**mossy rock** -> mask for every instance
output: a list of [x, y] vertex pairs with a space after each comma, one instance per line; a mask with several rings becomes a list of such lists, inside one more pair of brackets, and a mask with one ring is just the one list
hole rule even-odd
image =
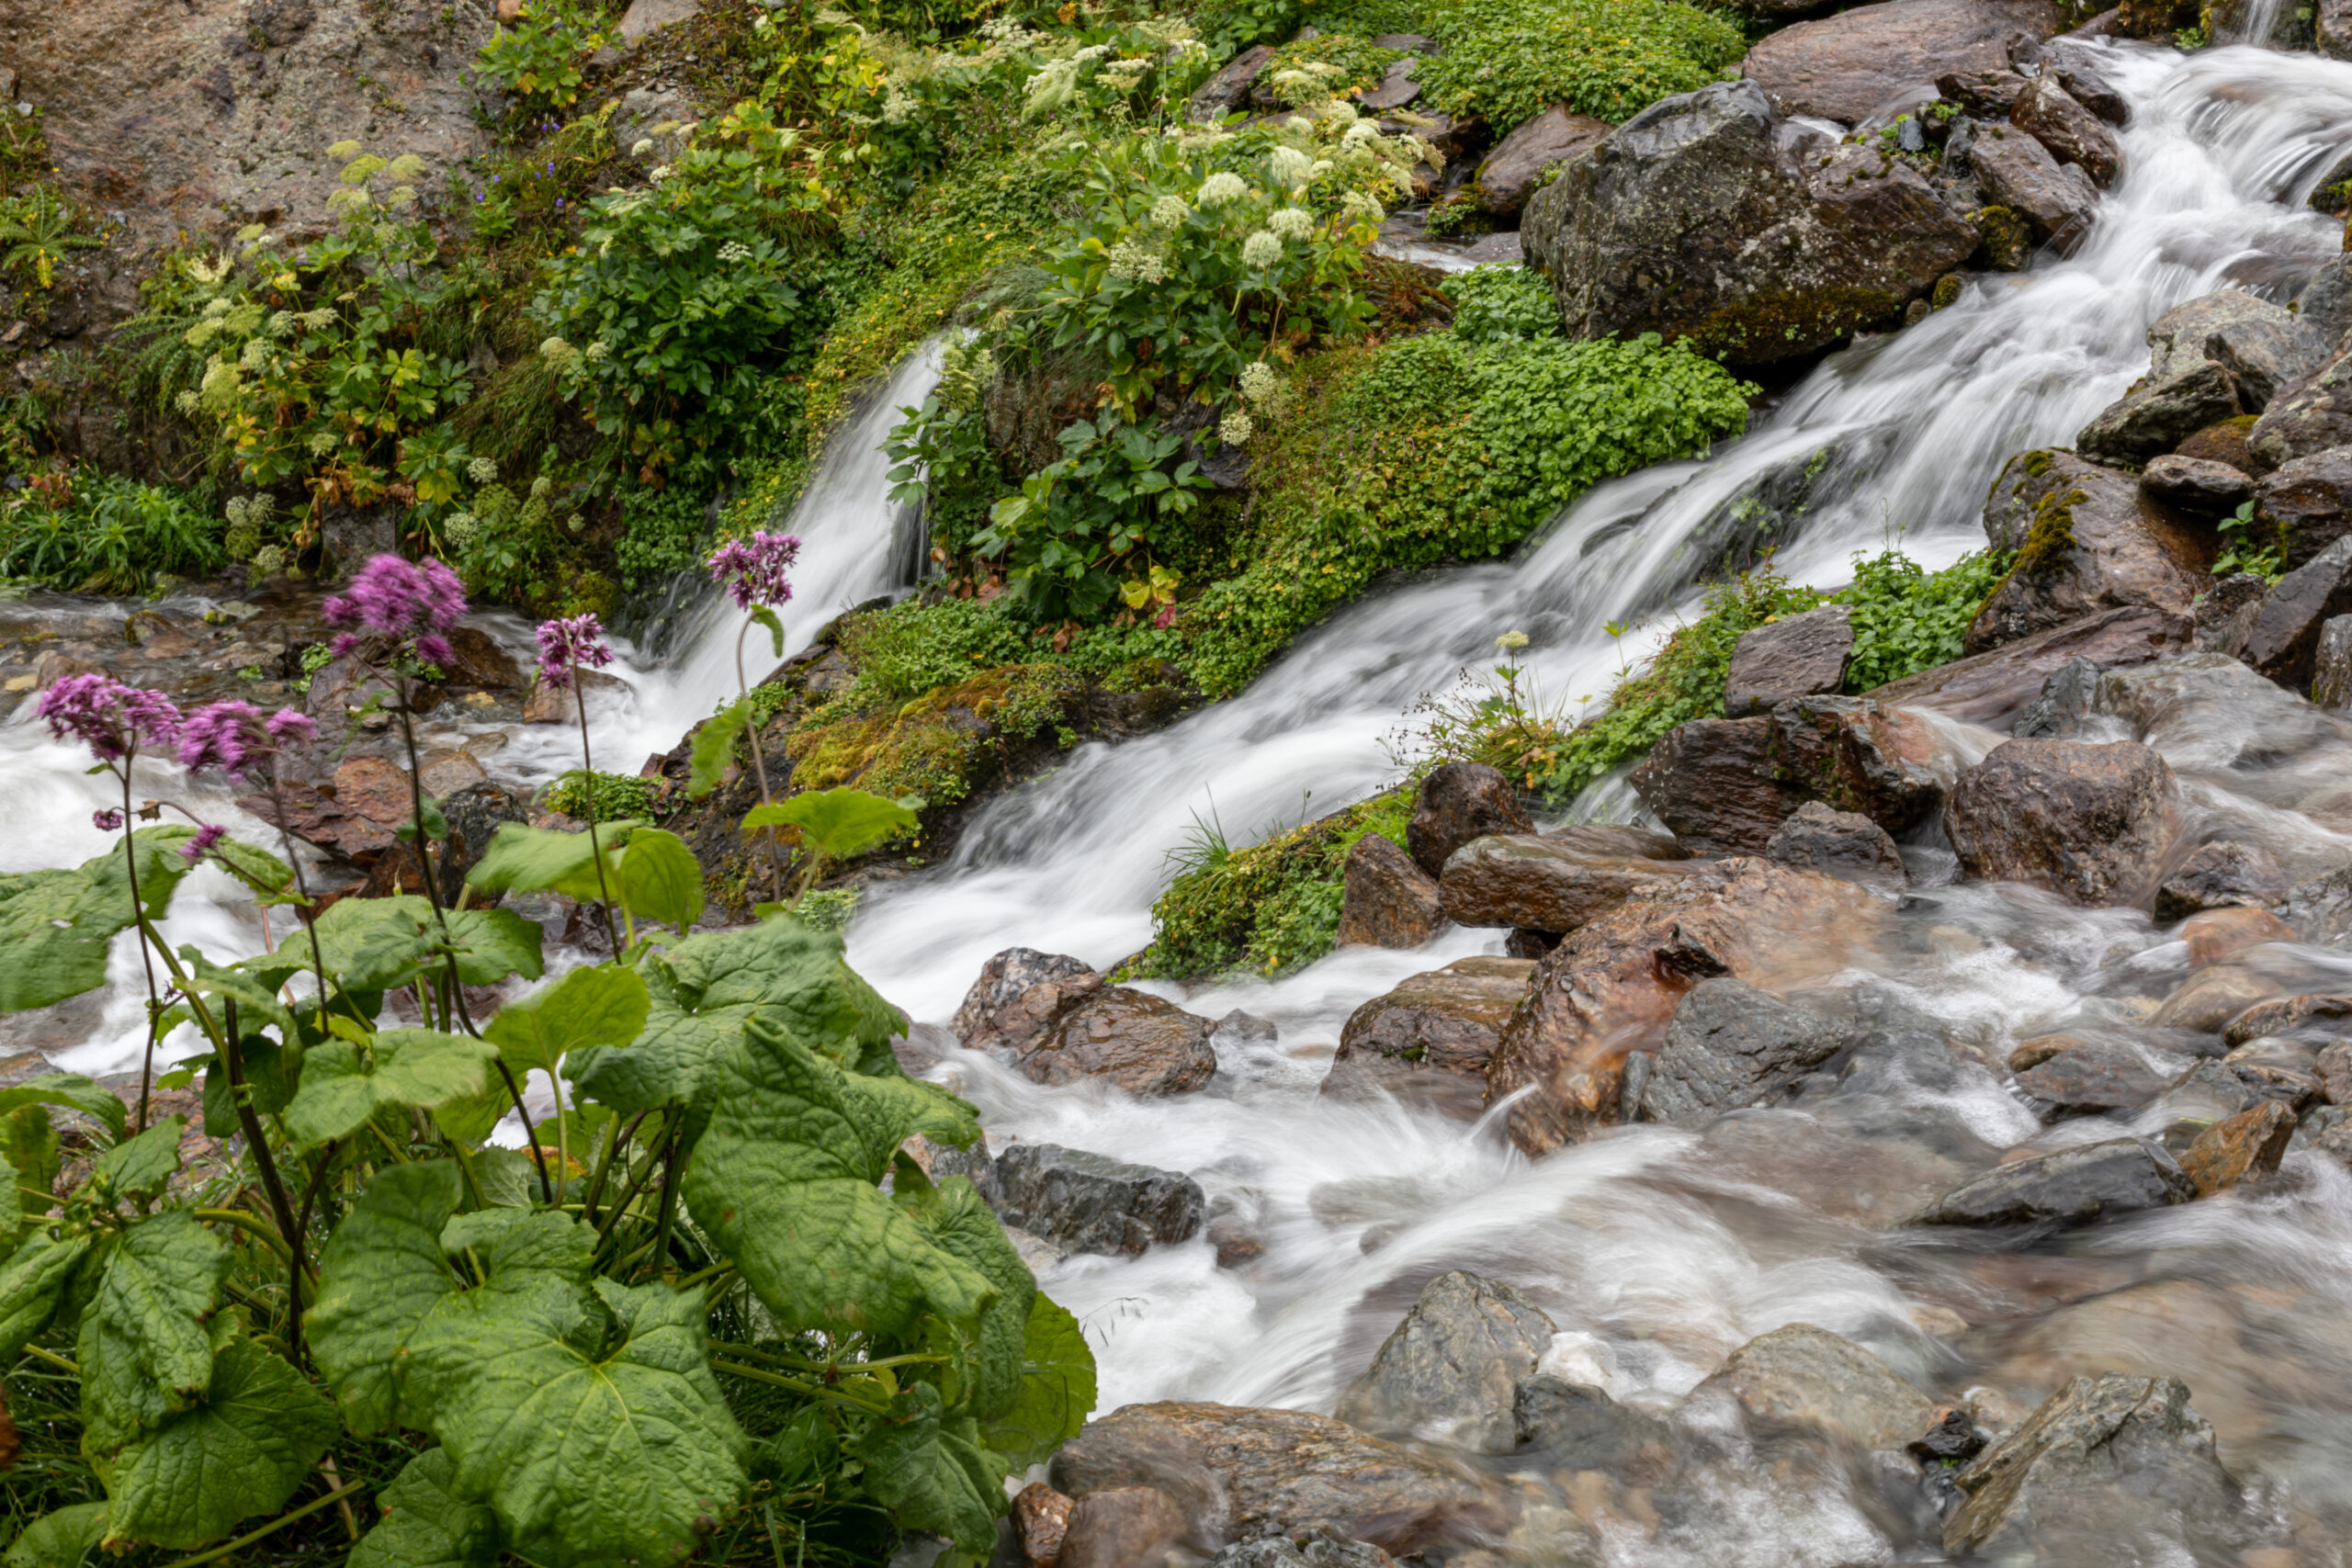
[[1980, 245], [1971, 260], [1976, 265], [1996, 272], [2022, 272], [2030, 265], [2034, 247], [2030, 227], [2023, 217], [2006, 207], [1995, 205], [1976, 209], [1968, 214], [1968, 220], [1980, 235]]

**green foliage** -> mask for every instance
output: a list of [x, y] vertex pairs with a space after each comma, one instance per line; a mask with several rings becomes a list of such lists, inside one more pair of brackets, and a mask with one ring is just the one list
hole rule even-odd
[[0, 269], [20, 276], [29, 270], [38, 287], [45, 290], [53, 286], [55, 267], [73, 251], [94, 249], [103, 243], [96, 236], [77, 231], [77, 216], [54, 187], [45, 184], [33, 184], [20, 193], [0, 197]]
[[[103, 985], [112, 937], [135, 922], [129, 889], [133, 868], [120, 848], [91, 859], [74, 870], [45, 870], [0, 875], [0, 942], [10, 953], [10, 963], [0, 966], [0, 1012], [42, 1008]], [[195, 833], [184, 826], [140, 829], [131, 838], [141, 903], [150, 915], [160, 912], [190, 866], [177, 852]]]
[[60, 486], [28, 486], [0, 505], [0, 575], [69, 592], [129, 593], [146, 591], [160, 575], [197, 576], [222, 565], [221, 526], [200, 496], [83, 468]]
[[656, 587], [674, 573], [692, 570], [698, 564], [708, 525], [706, 514], [710, 465], [705, 456], [696, 454], [679, 463], [666, 484], [656, 486], [632, 480], [620, 487], [626, 531], [616, 550], [622, 584], [633, 592]]
[[826, 860], [846, 860], [891, 839], [916, 831], [920, 824], [914, 811], [904, 805], [856, 789], [838, 788], [819, 792], [804, 793], [752, 808], [741, 824], [745, 832], [769, 828], [795, 829], [800, 842]]
[[546, 809], [585, 820], [592, 816], [601, 823], [625, 818], [650, 818], [656, 813], [656, 792], [653, 781], [639, 777], [598, 772], [588, 775], [576, 769], [562, 775], [540, 791], [539, 802]]
[[606, 41], [594, 6], [560, 0], [533, 0], [526, 15], [511, 26], [502, 25], [477, 55], [476, 70], [499, 90], [513, 96], [509, 117], [519, 122], [551, 109], [568, 107], [578, 100], [587, 60]]
[[1303, 17], [1301, 0], [1205, 0], [1194, 12], [1194, 20], [1214, 57], [1222, 61], [1254, 44], [1288, 39], [1297, 31]]
[[1193, 508], [1197, 492], [1213, 488], [1192, 459], [1180, 459], [1181, 438], [1155, 424], [1122, 424], [1107, 417], [1099, 423], [1080, 420], [1059, 433], [1065, 457], [1023, 479], [1020, 492], [992, 508], [989, 528], [973, 541], [978, 554], [1004, 564], [1015, 604], [1037, 626], [1070, 618], [1091, 623], [1106, 615], [1124, 578], [1149, 572], [1152, 547], [1169, 543], [1171, 526]]
[[2256, 505], [2251, 501], [2242, 504], [2232, 515], [2217, 524], [2224, 545], [2211, 571], [2217, 578], [2238, 572], [2249, 572], [2274, 583], [2285, 573], [2285, 540], [2283, 536], [2259, 545], [2251, 527]]
[[1284, 105], [1296, 106], [1375, 87], [1395, 61], [1412, 57], [1406, 51], [1373, 45], [1368, 39], [1336, 31], [1286, 44], [1275, 51], [1261, 77]]
[[1532, 269], [1516, 265], [1481, 265], [1446, 275], [1438, 287], [1455, 307], [1452, 331], [1456, 339], [1470, 344], [1534, 341], [1560, 335], [1560, 316], [1544, 276]]
[[1850, 608], [1855, 641], [1846, 681], [1847, 691], [1860, 692], [1961, 658], [1968, 626], [2007, 573], [2008, 557], [1998, 551], [1972, 552], [1940, 571], [1928, 573], [1899, 551], [1890, 549], [1872, 558], [1854, 556], [1854, 582], [1834, 598]]
[[1524, 633], [1510, 632], [1496, 639], [1503, 660], [1484, 672], [1464, 671], [1458, 687], [1447, 695], [1425, 697], [1414, 709], [1421, 716], [1418, 737], [1408, 741], [1416, 754], [1406, 758], [1416, 778], [1442, 761], [1470, 761], [1495, 767], [1530, 790], [1535, 788], [1543, 773], [1556, 761], [1574, 728], [1560, 704], [1543, 698], [1519, 660], [1519, 651], [1528, 641]]

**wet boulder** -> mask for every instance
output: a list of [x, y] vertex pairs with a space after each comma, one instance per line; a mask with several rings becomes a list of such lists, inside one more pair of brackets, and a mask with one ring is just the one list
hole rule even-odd
[[2010, 574], [1990, 596], [1969, 627], [1964, 645], [1973, 655], [2113, 607], [2144, 606], [2188, 617], [2206, 583], [2213, 548], [2209, 536], [2172, 520], [2148, 501], [2132, 477], [2062, 451], [2035, 451], [2014, 457], [1994, 483], [1984, 512], [1985, 535], [1996, 548], [2017, 552]]
[[1610, 123], [1570, 111], [1566, 104], [1557, 104], [1513, 129], [1480, 163], [1473, 190], [1480, 209], [1503, 218], [1520, 212], [1550, 169], [1581, 156], [1613, 130]]
[[1898, 1451], [1934, 1424], [1935, 1404], [1874, 1355], [1844, 1337], [1808, 1324], [1793, 1324], [1748, 1341], [1692, 1393], [1693, 1401], [1712, 1393], [1726, 1393], [1738, 1404], [1755, 1435], [1818, 1434], [1852, 1450]]
[[1187, 117], [1195, 123], [1213, 124], [1247, 106], [1251, 87], [1271, 62], [1275, 51], [1272, 45], [1261, 44], [1239, 52], [1190, 96]]
[[1760, 987], [1784, 987], [1838, 969], [1879, 939], [1884, 902], [1877, 895], [1826, 876], [1742, 858], [1708, 863], [1692, 875], [1625, 905], [1570, 933], [1539, 962], [1527, 992], [1502, 1032], [1487, 1070], [1487, 1103], [1491, 1107], [1525, 1089], [1507, 1111], [1507, 1130], [1519, 1148], [1544, 1154], [1622, 1119], [1628, 1055], [1655, 1050], [1690, 987], [1711, 976], [1729, 975]]
[[1438, 884], [1419, 867], [1405, 851], [1381, 834], [1366, 834], [1351, 849], [1344, 865], [1342, 908], [1335, 942], [1340, 945], [1363, 944], [1393, 949], [1414, 949], [1430, 941], [1443, 922]]
[[2296, 459], [2352, 444], [2352, 356], [2339, 352], [2313, 374], [2285, 387], [2271, 399], [2245, 437], [2247, 452], [2266, 468], [2278, 468]]
[[2005, 1561], [2016, 1557], [2093, 1568], [2172, 1557], [2186, 1546], [2188, 1561], [2229, 1561], [2265, 1536], [2260, 1517], [2218, 1457], [2212, 1427], [2191, 1408], [2189, 1391], [2178, 1378], [2107, 1374], [2072, 1379], [2018, 1427], [1999, 1437], [1953, 1478], [1966, 1500], [1943, 1521], [1943, 1547], [1951, 1555]]
[[2294, 1111], [2284, 1102], [2269, 1100], [2215, 1123], [2199, 1134], [2179, 1159], [2182, 1169], [2195, 1184], [2199, 1197], [2210, 1197], [2257, 1176], [2276, 1172], [2298, 1124]]
[[2090, 49], [2075, 39], [2060, 39], [2044, 51], [2043, 72], [2053, 74], [2072, 96], [2100, 119], [2118, 127], [2129, 124], [2130, 111], [2127, 100], [2100, 70]]
[[1996, 206], [2023, 220], [2036, 243], [2052, 244], [2069, 252], [2087, 231], [2098, 203], [2097, 186], [2078, 166], [2060, 164], [2038, 140], [2021, 130], [1995, 124], [1974, 138], [1969, 148], [1970, 164], [1983, 195]]
[[1943, 826], [1966, 875], [1973, 880], [2025, 882], [2048, 888], [2076, 903], [2093, 906], [2134, 901], [2152, 882], [2174, 829], [2179, 792], [2170, 769], [2154, 750], [2132, 741], [2090, 746], [2071, 741], [2011, 739], [1960, 776], [1944, 808]]
[[1899, 887], [1905, 879], [1905, 870], [1897, 845], [1886, 830], [1859, 813], [1838, 811], [1819, 801], [1808, 801], [1780, 825], [1765, 846], [1765, 857], [1779, 863], [1831, 875], [1849, 882], [1887, 888]]
[[1505, 1023], [1524, 995], [1536, 965], [1532, 960], [1476, 955], [1412, 977], [1357, 1008], [1348, 1020], [1320, 1092], [1340, 1099], [1366, 1099], [1384, 1093], [1472, 1119], [1479, 1113], [1487, 1066]]
[[1761, 716], [1740, 719], [1694, 719], [1677, 727], [1656, 743], [1632, 774], [1634, 786], [1650, 810], [1682, 841], [1707, 853], [1755, 853], [1762, 852], [1777, 829], [1809, 796], [1786, 773], [1775, 750], [1771, 717]]
[[2054, 75], [2047, 73], [2030, 81], [2014, 101], [2009, 117], [2012, 124], [2038, 140], [2060, 163], [2082, 168], [2098, 186], [2110, 186], [2122, 163], [2120, 149], [2110, 130], [2067, 91]]
[[1415, 812], [1407, 827], [1407, 848], [1415, 864], [1432, 879], [1441, 878], [1448, 858], [1471, 840], [1492, 834], [1530, 834], [1535, 829], [1509, 779], [1497, 769], [1480, 763], [1449, 762], [1433, 769], [1419, 789]]
[[2130, 1136], [2064, 1149], [2001, 1165], [1961, 1185], [1929, 1206], [1915, 1223], [1923, 1224], [1990, 1225], [2040, 1224], [2078, 1224], [2107, 1215], [2180, 1203], [2195, 1197], [2195, 1187], [2171, 1156], [2158, 1146]]
[[2234, 1048], [2261, 1037], [2312, 1033], [2325, 1040], [2352, 1033], [2352, 996], [2328, 992], [2297, 994], [2251, 1006], [2232, 1019], [2223, 1032], [2225, 1043]]
[[1757, 81], [1778, 112], [1859, 124], [1900, 100], [1930, 96], [1940, 74], [2008, 69], [2012, 39], [2048, 38], [2057, 26], [2056, 7], [2030, 0], [1893, 0], [1780, 28], [1755, 43], [1741, 65], [1743, 74]]
[[1681, 1446], [1672, 1428], [1653, 1416], [1614, 1401], [1603, 1389], [1542, 1371], [1522, 1380], [1514, 1387], [1512, 1407], [1516, 1441], [1521, 1450], [1531, 1450], [1555, 1470], [1657, 1473], [1670, 1468]]
[[1936, 93], [1942, 99], [1958, 104], [1971, 116], [1988, 120], [2007, 120], [2018, 98], [2029, 85], [2028, 78], [2005, 64], [1986, 69], [1944, 72], [1936, 78]]
[[1751, 628], [1737, 640], [1730, 662], [1725, 684], [1724, 714], [1736, 719], [1769, 710], [1788, 699], [1840, 692], [1854, 643], [1849, 609], [1843, 605], [1829, 605]]
[[2256, 495], [2256, 481], [2245, 472], [2225, 463], [2167, 453], [2150, 459], [2140, 475], [2140, 488], [2154, 501], [2203, 515], [2229, 514]]
[[2017, 1085], [2047, 1117], [2091, 1115], [2140, 1109], [2160, 1099], [2190, 1064], [2180, 1057], [2127, 1040], [2090, 1039], [2054, 1054], [2017, 1075]]
[[1559, 933], [1572, 931], [1620, 904], [1649, 883], [1687, 875], [1698, 863], [1674, 840], [1637, 829], [1589, 824], [1551, 833], [1488, 836], [1462, 846], [1447, 862], [1441, 883], [1442, 907], [1446, 919], [1466, 926], [1513, 927]]
[[1033, 1081], [1049, 1086], [1098, 1078], [1140, 1098], [1190, 1093], [1204, 1086], [1216, 1070], [1216, 1055], [1210, 1040], [1216, 1025], [1157, 997], [1127, 987], [1112, 987], [1096, 991], [1066, 1010], [1031, 1045], [1015, 1052], [1015, 1067]]
[[1631, 782], [1646, 805], [1679, 840], [1705, 852], [1762, 853], [1780, 827], [1807, 800], [1819, 800], [1865, 815], [1891, 831], [1904, 830], [1932, 812], [1941, 800], [1942, 781], [1933, 763], [1939, 749], [1932, 734], [1917, 716], [1868, 699], [1818, 696], [1786, 701], [1766, 716], [1736, 720], [1693, 720], [1669, 732], [1634, 772]]
[[2286, 563], [2292, 568], [2311, 562], [2352, 530], [2352, 447], [2329, 448], [2289, 460], [2261, 479], [2256, 486], [2256, 537], [2282, 543]]
[[2307, 563], [2289, 572], [2269, 588], [2255, 618], [2241, 657], [2256, 671], [2292, 691], [2310, 685], [2316, 667], [2321, 631], [2327, 622], [2352, 610], [2352, 536], [2340, 537]]
[[1512, 1403], [1515, 1384], [1532, 1374], [1557, 1328], [1548, 1315], [1508, 1284], [1459, 1269], [1440, 1275], [1424, 1288], [1415, 1305], [1375, 1353], [1370, 1368], [1343, 1392], [1334, 1411], [1338, 1418], [1368, 1432], [1433, 1437], [1486, 1453], [1510, 1453], [1517, 1442]]
[[1010, 1061], [1032, 1048], [1072, 1006], [1102, 990], [1102, 976], [1079, 958], [1015, 946], [992, 955], [950, 1021], [949, 1030], [965, 1048], [989, 1052]]
[[2270, 908], [2284, 902], [2290, 883], [2275, 858], [2260, 847], [2222, 840], [2199, 846], [2158, 884], [2153, 912], [2158, 922], [2169, 922], [2209, 910], [2235, 907]]
[[1736, 978], [1720, 976], [1701, 981], [1678, 1002], [1641, 1098], [1642, 1114], [1653, 1122], [1690, 1123], [1726, 1111], [1766, 1102], [1838, 1052], [1844, 1043], [1839, 1033], [1811, 1014]]
[[2237, 952], [2269, 942], [2297, 940], [2294, 929], [2277, 916], [2260, 908], [2237, 907], [2211, 909], [2188, 916], [2175, 933], [2188, 944], [2190, 971], [2206, 967]]
[[2333, 616], [2323, 623], [2314, 653], [2310, 695], [2315, 705], [2337, 714], [2352, 709], [2352, 614]]
[[1967, 722], [1998, 728], [2030, 706], [2056, 673], [2077, 660], [2102, 670], [2142, 664], [2189, 648], [2197, 626], [2190, 615], [2142, 606], [2108, 609], [1896, 681], [1865, 694], [1883, 706], [1928, 709]]
[[998, 1212], [1006, 1224], [1080, 1251], [1136, 1258], [1154, 1245], [1176, 1245], [1190, 1240], [1200, 1229], [1206, 1206], [1201, 1188], [1187, 1176], [1054, 1145], [1014, 1143], [997, 1156], [994, 1172]]
[[2279, 994], [2280, 985], [2262, 973], [2233, 959], [2199, 970], [2165, 999], [2148, 1021], [2155, 1027], [2211, 1033], [2220, 1033], [2228, 1022], [2250, 1006]]
[[1040, 1481], [1024, 1486], [1012, 1499], [1011, 1512], [1014, 1543], [1028, 1568], [1054, 1568], [1065, 1537], [1073, 1501]]
[[[1528, 201], [1521, 226], [1529, 261], [1547, 276], [1569, 336], [1589, 337], [1656, 332], [1739, 367], [1810, 355], [1866, 326], [1889, 324], [1977, 247], [1978, 236], [1911, 167], [1871, 147], [1844, 146], [1781, 120], [1754, 81], [1738, 81], [1658, 101], [1620, 127]], [[1947, 0], [1905, 0], [1909, 9]]]
[[1138, 1486], [1097, 1490], [1073, 1501], [1055, 1561], [1057, 1568], [1130, 1568], [1163, 1562], [1169, 1551], [1188, 1533], [1190, 1522], [1174, 1498], [1157, 1487]]
[[1275, 1535], [1227, 1546], [1209, 1561], [1208, 1568], [1396, 1568], [1395, 1559], [1369, 1542], [1351, 1540], [1334, 1530], [1321, 1529], [1295, 1536]]
[[1332, 1418], [1293, 1410], [1251, 1408], [1204, 1403], [1167, 1402], [1128, 1405], [1091, 1420], [1055, 1455], [1050, 1467], [1053, 1485], [1081, 1501], [1090, 1493], [1126, 1486], [1157, 1486], [1179, 1501], [1193, 1538], [1204, 1543], [1303, 1536], [1324, 1528], [1400, 1554], [1492, 1525], [1499, 1501], [1492, 1485], [1448, 1463], [1367, 1434]]

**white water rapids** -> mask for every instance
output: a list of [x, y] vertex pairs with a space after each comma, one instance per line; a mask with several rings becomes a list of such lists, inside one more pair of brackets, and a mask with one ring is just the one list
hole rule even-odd
[[[1972, 1169], [2046, 1132], [1987, 1071], [1893, 1076], [1841, 1111], [1767, 1112], [1748, 1124], [1802, 1131], [1731, 1150], [1688, 1132], [1636, 1127], [1532, 1163], [1485, 1126], [1323, 1100], [1314, 1092], [1348, 1012], [1406, 976], [1500, 944], [1500, 932], [1455, 931], [1419, 953], [1348, 949], [1281, 981], [1168, 995], [1211, 1017], [1238, 1006], [1280, 1026], [1274, 1045], [1225, 1054], [1210, 1090], [1147, 1103], [1087, 1085], [1045, 1089], [975, 1056], [946, 1069], [985, 1112], [992, 1142], [1051, 1141], [1193, 1174], [1213, 1198], [1253, 1214], [1266, 1252], [1244, 1270], [1218, 1269], [1205, 1240], [1130, 1259], [1073, 1256], [1043, 1280], [1084, 1322], [1102, 1366], [1102, 1406], [1175, 1396], [1327, 1410], [1430, 1276], [1460, 1266], [1506, 1279], [1614, 1357], [1619, 1396], [1668, 1405], [1749, 1337], [1797, 1321], [1847, 1333], [1927, 1383], [1988, 1378], [2031, 1393], [2084, 1370], [2152, 1357], [2187, 1379], [2233, 1462], [2281, 1479], [2314, 1509], [2352, 1501], [2352, 1180], [2299, 1153], [2303, 1184], [2287, 1195], [2215, 1201], [2108, 1225], [2048, 1268], [2109, 1290], [2157, 1280], [2208, 1281], [2211, 1292], [2086, 1318], [2089, 1286], [2062, 1291], [2002, 1260], [1869, 1228], [1867, 1175], [1827, 1191], [1821, 1140], [1868, 1131]], [[918, 1019], [944, 1020], [991, 953], [1017, 943], [1109, 965], [1145, 943], [1168, 852], [1211, 815], [1238, 841], [1357, 799], [1396, 775], [1383, 742], [1415, 700], [1488, 660], [1497, 634], [1522, 629], [1540, 692], [1570, 704], [1597, 695], [1696, 604], [1702, 530], [1762, 479], [1832, 457], [1777, 565], [1794, 581], [1843, 582], [1849, 556], [1893, 541], [1930, 567], [1980, 546], [1984, 490], [2009, 454], [2064, 443], [2146, 367], [2145, 326], [2170, 305], [2232, 284], [2286, 298], [2339, 245], [2338, 227], [2301, 206], [2318, 175], [2352, 145], [2352, 67], [2307, 56], [2109, 46], [2105, 65], [2133, 105], [2122, 175], [2075, 256], [1973, 281], [1957, 304], [1831, 357], [1786, 394], [1753, 433], [1702, 461], [1661, 466], [1596, 489], [1516, 559], [1428, 575], [1351, 605], [1302, 640], [1245, 694], [1140, 740], [1078, 747], [1057, 772], [985, 808], [948, 866], [871, 891], [850, 936], [852, 963]], [[2139, 914], [2072, 910], [1972, 887], [1948, 890], [1905, 964], [1875, 981], [1957, 1036], [1998, 1050], [2112, 982], [2102, 964], [2120, 945], [2158, 995], [2185, 961]], [[838, 610], [894, 587], [880, 435], [935, 374], [919, 356], [833, 446], [792, 525], [804, 539], [795, 645]], [[1779, 1496], [1611, 1550], [1613, 1562], [1774, 1567], [1895, 1560], [1864, 1515], [1830, 1494]], [[736, 614], [712, 608], [669, 666], [628, 668], [634, 700], [599, 720], [599, 762], [627, 770], [735, 692]], [[77, 861], [106, 847], [86, 817], [102, 800], [74, 758], [21, 720], [0, 735], [11, 827], [0, 860], [9, 870]], [[2231, 808], [2226, 716], [2154, 736], [2215, 810]], [[232, 890], [205, 874], [182, 894], [169, 934], [232, 953], [249, 944]], [[136, 1055], [140, 1005], [128, 983], [62, 1066], [115, 1071]], [[571, 761], [552, 730], [537, 764], [549, 773]], [[755, 631], [754, 682], [774, 663]], [[1603, 626], [1638, 618], [1621, 649]], [[1953, 1315], [2005, 1333], [1957, 1335]]]

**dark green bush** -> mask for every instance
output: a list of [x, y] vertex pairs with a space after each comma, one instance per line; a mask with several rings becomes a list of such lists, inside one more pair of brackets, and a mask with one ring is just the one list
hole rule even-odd
[[1476, 344], [1536, 340], [1561, 335], [1561, 318], [1547, 282], [1541, 274], [1519, 265], [1480, 265], [1445, 276], [1439, 288], [1455, 306], [1452, 332], [1458, 340]]
[[1849, 692], [1861, 692], [1962, 657], [1966, 628], [2008, 571], [2009, 557], [1999, 551], [1971, 552], [1940, 571], [1930, 573], [1899, 551], [1889, 550], [1873, 558], [1855, 554], [1855, 581], [1835, 598], [1850, 607], [1856, 640], [1845, 686]]
[[18, 492], [0, 513], [0, 575], [70, 592], [129, 593], [146, 591], [159, 574], [193, 575], [215, 570], [222, 564], [221, 523], [197, 494], [85, 469], [74, 472], [66, 496], [38, 489]]

